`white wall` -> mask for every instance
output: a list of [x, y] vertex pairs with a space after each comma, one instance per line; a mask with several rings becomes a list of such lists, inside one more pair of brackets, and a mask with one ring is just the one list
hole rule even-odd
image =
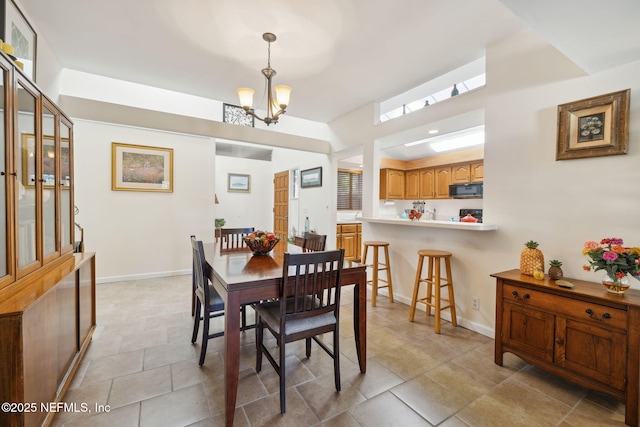
[[[191, 256], [189, 245], [189, 235], [194, 234], [203, 240], [212, 240], [214, 227], [214, 144], [210, 139], [109, 124], [76, 120], [74, 128], [75, 203], [79, 210], [76, 220], [85, 230], [85, 251], [96, 252], [96, 272], [99, 282], [104, 282], [185, 273], [191, 266]], [[111, 190], [111, 150], [112, 142], [168, 148], [173, 148], [174, 188], [172, 193], [164, 193]]]
[[[490, 336], [494, 334], [495, 286], [491, 273], [518, 268], [520, 252], [527, 240], [537, 240], [548, 264], [549, 259], [560, 259], [566, 277], [599, 282], [600, 274], [581, 270], [586, 261], [581, 252], [584, 241], [613, 237], [623, 238], [627, 246], [640, 246], [636, 214], [640, 209], [640, 197], [636, 197], [635, 183], [640, 182], [640, 150], [637, 143], [640, 138], [640, 83], [637, 78], [640, 73], [640, 61], [589, 76], [533, 33], [526, 31], [491, 46], [487, 52], [487, 86], [485, 90], [485, 181], [483, 205], [485, 222], [499, 225], [499, 231], [478, 232], [407, 227], [364, 223], [363, 240], [388, 240], [390, 244], [395, 296], [400, 301], [409, 302], [412, 294], [418, 249], [430, 248], [448, 250], [454, 254], [452, 262], [459, 324]], [[560, 161], [555, 161], [557, 105], [631, 87], [630, 130], [629, 151], [627, 155]], [[365, 105], [363, 114], [352, 113], [349, 118], [362, 117], [361, 121], [351, 121], [348, 125], [341, 119], [338, 127], [331, 127], [342, 146], [361, 144], [355, 137], [359, 128], [364, 135], [374, 134], [366, 144], [374, 144], [378, 134], [387, 135], [366, 118], [371, 108]], [[468, 111], [464, 95], [452, 100], [447, 109]], [[480, 310], [471, 310], [471, 298], [480, 296]], [[640, 289], [640, 282], [632, 280], [632, 286]], [[375, 183], [367, 183], [368, 188], [377, 188]], [[424, 119], [427, 124], [429, 112], [425, 111]]]
[[[216, 206], [216, 218], [224, 218], [226, 221], [225, 228], [236, 228], [253, 227], [257, 230], [273, 230], [273, 202], [274, 198], [272, 162], [224, 156], [216, 156], [215, 165], [215, 189], [219, 202]], [[250, 175], [250, 192], [228, 192], [227, 180], [229, 173]]]

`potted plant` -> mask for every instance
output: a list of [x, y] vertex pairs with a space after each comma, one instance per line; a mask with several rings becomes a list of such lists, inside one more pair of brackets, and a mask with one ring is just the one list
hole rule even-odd
[[218, 229], [222, 228], [226, 223], [226, 220], [223, 218], [215, 218], [215, 228]]

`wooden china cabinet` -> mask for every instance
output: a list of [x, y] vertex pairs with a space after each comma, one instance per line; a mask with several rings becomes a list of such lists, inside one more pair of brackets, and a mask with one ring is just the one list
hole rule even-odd
[[573, 288], [563, 288], [547, 277], [543, 280], [537, 280], [530, 276], [520, 274], [518, 269], [491, 275], [497, 279], [496, 294], [496, 313], [495, 364], [502, 365], [504, 352], [513, 353], [528, 363], [579, 385], [611, 395], [626, 405], [625, 421], [627, 425], [639, 426], [640, 368], [640, 291], [630, 289], [623, 296], [608, 293], [601, 284], [572, 279], [565, 279], [574, 284]]
[[0, 412], [0, 426], [33, 426], [48, 425], [54, 416], [47, 406], [61, 399], [88, 345], [95, 326], [95, 256], [91, 253], [74, 253], [73, 140], [72, 121], [31, 82], [9, 57], [0, 53], [0, 157], [3, 161], [0, 171], [0, 279], [0, 402], [11, 404]]

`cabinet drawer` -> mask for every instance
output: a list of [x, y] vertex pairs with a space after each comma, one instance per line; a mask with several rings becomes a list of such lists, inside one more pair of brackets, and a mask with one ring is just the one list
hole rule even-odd
[[587, 322], [592, 322], [597, 325], [620, 329], [626, 329], [628, 322], [628, 315], [627, 311], [585, 301], [561, 297], [543, 292], [511, 285], [506, 283], [503, 288], [503, 299], [514, 304], [520, 304], [528, 306], [540, 308], [558, 315], [570, 317]]
[[358, 231], [358, 224], [343, 224], [339, 227], [341, 227], [341, 232], [344, 233], [354, 233]]

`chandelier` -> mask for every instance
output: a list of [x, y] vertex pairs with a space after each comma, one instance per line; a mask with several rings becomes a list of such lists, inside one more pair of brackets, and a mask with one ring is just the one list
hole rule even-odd
[[261, 70], [262, 73], [266, 79], [267, 87], [267, 113], [266, 117], [262, 118], [257, 115], [252, 107], [254, 90], [250, 88], [242, 88], [236, 89], [240, 100], [240, 104], [246, 113], [264, 122], [267, 126], [272, 123], [276, 124], [280, 116], [285, 113], [290, 97], [291, 87], [283, 85], [274, 86], [275, 98], [272, 89], [272, 79], [276, 74], [276, 70], [272, 69], [270, 65], [270, 44], [276, 40], [276, 36], [271, 33], [264, 33], [262, 37], [268, 44], [268, 60], [267, 67]]

